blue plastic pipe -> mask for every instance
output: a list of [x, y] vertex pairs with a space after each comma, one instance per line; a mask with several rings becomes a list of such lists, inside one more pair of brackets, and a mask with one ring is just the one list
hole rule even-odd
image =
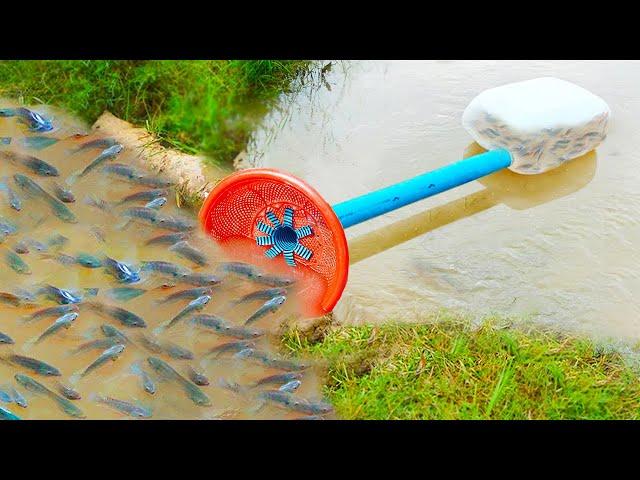
[[462, 185], [508, 167], [512, 164], [512, 157], [507, 150], [494, 150], [465, 159], [441, 168], [384, 188], [337, 204], [332, 207], [345, 229], [415, 202]]

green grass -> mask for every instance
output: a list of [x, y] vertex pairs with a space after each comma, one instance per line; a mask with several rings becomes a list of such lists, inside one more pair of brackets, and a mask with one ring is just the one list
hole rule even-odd
[[189, 153], [204, 153], [217, 163], [230, 162], [245, 146], [254, 127], [281, 93], [289, 90], [294, 79], [309, 68], [309, 61], [238, 60], [158, 61], [117, 61], [113, 60], [67, 61], [48, 60], [38, 61], [12, 61], [0, 61], [0, 96], [18, 98], [26, 104], [45, 103], [67, 108], [89, 122], [94, 122], [105, 109], [127, 121], [147, 128], [162, 139], [163, 143]]
[[349, 419], [636, 419], [640, 417], [640, 379], [637, 372], [617, 353], [604, 351], [586, 340], [567, 338], [550, 332], [509, 330], [496, 327], [495, 322], [489, 321], [480, 328], [471, 328], [467, 322], [452, 318], [443, 322], [415, 325], [360, 326], [329, 328], [321, 339], [311, 340], [297, 331], [290, 331], [283, 338], [284, 346], [291, 354], [313, 357], [326, 367], [325, 394], [334, 405], [340, 418]]

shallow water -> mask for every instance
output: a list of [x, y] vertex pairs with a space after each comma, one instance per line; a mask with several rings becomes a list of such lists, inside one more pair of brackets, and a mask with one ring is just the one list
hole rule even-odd
[[522, 176], [504, 171], [348, 229], [351, 263], [348, 286], [334, 313], [339, 322], [355, 324], [393, 320], [414, 321], [444, 306], [479, 318], [494, 313], [518, 316], [521, 320], [626, 343], [640, 341], [640, 136], [640, 96], [636, 93], [640, 75], [640, 62], [614, 61], [370, 61], [362, 62], [337, 62], [321, 82], [309, 82], [298, 95], [283, 97], [279, 108], [267, 119], [248, 156], [253, 165], [280, 168], [308, 181], [332, 204], [445, 165], [479, 150], [460, 124], [464, 108], [480, 91], [503, 84], [544, 76], [554, 76], [571, 81], [602, 97], [612, 108], [609, 136], [599, 148], [552, 171], [537, 176]]
[[[53, 116], [57, 130], [44, 135], [64, 139], [53, 145], [38, 151], [25, 149], [21, 144], [23, 137], [33, 134], [12, 118], [0, 118], [0, 137], [12, 137], [9, 145], [0, 145], [0, 152], [10, 150], [33, 155], [57, 167], [61, 175], [54, 179], [37, 176], [22, 166], [3, 159], [0, 163], [0, 177], [9, 176], [8, 182], [22, 199], [22, 211], [16, 212], [10, 208], [4, 194], [0, 194], [0, 215], [19, 226], [16, 234], [8, 236], [0, 246], [3, 256], [0, 279], [0, 292], [13, 292], [18, 288], [34, 291], [39, 283], [48, 283], [64, 289], [99, 288], [97, 298], [84, 297], [124, 308], [142, 317], [148, 328], [129, 328], [108, 317], [103, 317], [80, 305], [80, 314], [70, 328], [59, 332], [36, 345], [32, 342], [52, 324], [55, 317], [26, 324], [21, 319], [38, 309], [56, 305], [53, 301], [39, 298], [36, 308], [15, 307], [0, 302], [0, 331], [15, 339], [15, 345], [0, 345], [0, 358], [12, 352], [36, 358], [58, 367], [63, 377], [43, 377], [22, 368], [0, 362], [0, 385], [14, 385], [29, 400], [29, 406], [24, 409], [14, 404], [2, 404], [24, 419], [47, 419], [68, 418], [51, 399], [29, 394], [13, 380], [16, 373], [26, 374], [55, 391], [56, 380], [75, 387], [83, 397], [76, 404], [89, 419], [130, 418], [91, 400], [94, 393], [151, 407], [154, 419], [199, 419], [298, 418], [305, 414], [286, 411], [270, 404], [257, 411], [256, 389], [244, 396], [219, 387], [217, 383], [220, 378], [243, 385], [282, 371], [225, 355], [217, 359], [203, 355], [211, 348], [235, 339], [199, 329], [185, 320], [159, 336], [160, 340], [169, 340], [194, 352], [195, 360], [179, 360], [146, 351], [137, 339], [138, 334], [152, 335], [155, 328], [168, 321], [184, 307], [189, 299], [157, 307], [156, 300], [191, 286], [175, 281], [174, 288], [162, 288], [168, 279], [143, 273], [141, 282], [124, 285], [101, 269], [91, 269], [76, 265], [63, 265], [31, 248], [29, 253], [19, 256], [30, 266], [31, 274], [18, 274], [4, 263], [4, 254], [23, 238], [28, 237], [44, 242], [54, 234], [60, 234], [70, 239], [60, 252], [70, 255], [85, 252], [99, 256], [106, 255], [136, 267], [144, 260], [160, 260], [177, 263], [195, 272], [215, 273], [216, 263], [224, 260], [212, 242], [196, 229], [189, 240], [190, 244], [202, 250], [211, 261], [211, 266], [199, 267], [163, 246], [145, 246], [143, 242], [154, 236], [169, 232], [135, 222], [125, 229], [119, 229], [123, 222], [122, 209], [132, 206], [142, 206], [144, 202], [102, 211], [83, 202], [88, 193], [112, 202], [145, 188], [107, 175], [98, 168], [71, 186], [77, 202], [67, 204], [77, 217], [78, 224], [62, 223], [39, 199], [27, 197], [11, 178], [15, 172], [26, 174], [51, 194], [53, 180], [63, 184], [70, 174], [84, 167], [100, 153], [99, 148], [71, 155], [68, 150], [96, 137], [90, 136], [74, 139], [69, 135], [88, 132], [87, 126], [60, 111], [38, 106], [37, 111]], [[231, 324], [239, 326], [262, 304], [258, 301], [230, 309], [230, 301], [250, 292], [266, 288], [238, 277], [228, 276], [213, 291], [213, 298], [200, 313], [220, 315]], [[94, 350], [75, 355], [67, 355], [70, 350], [90, 340], [103, 337], [99, 327], [109, 323], [124, 332], [135, 344], [127, 346], [121, 357], [79, 380], [74, 377], [98, 357], [102, 350]], [[188, 364], [208, 377], [211, 385], [200, 387], [211, 400], [212, 407], [196, 406], [175, 382], [161, 382], [146, 362], [148, 356], [159, 356], [185, 377]], [[279, 355], [273, 335], [281, 321], [297, 317], [295, 290], [291, 290], [283, 309], [259, 320], [251, 326], [264, 331], [265, 335], [256, 340], [256, 348]], [[314, 366], [304, 373], [301, 386], [295, 394], [297, 398], [320, 399], [320, 386]], [[145, 288], [145, 294], [128, 301], [112, 300], [105, 295], [108, 289], [123, 286]], [[140, 377], [131, 373], [131, 366], [138, 361], [156, 382], [157, 391], [153, 396], [142, 389]], [[175, 194], [171, 189], [169, 201], [159, 213], [187, 217], [196, 224], [194, 215], [176, 207]], [[133, 154], [125, 150], [114, 162], [135, 164]], [[0, 107], [11, 105], [4, 100]], [[101, 232], [95, 236], [96, 226]]]

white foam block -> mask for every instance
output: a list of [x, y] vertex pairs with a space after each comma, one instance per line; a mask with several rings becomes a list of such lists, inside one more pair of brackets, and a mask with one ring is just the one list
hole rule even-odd
[[510, 169], [518, 173], [529, 174], [541, 173], [556, 167], [597, 147], [606, 137], [610, 116], [610, 108], [604, 100], [581, 87], [566, 81], [550, 77], [546, 77], [505, 85], [487, 90], [476, 96], [464, 111], [462, 121], [464, 127], [479, 145], [488, 150], [505, 148], [512, 154], [513, 162]]

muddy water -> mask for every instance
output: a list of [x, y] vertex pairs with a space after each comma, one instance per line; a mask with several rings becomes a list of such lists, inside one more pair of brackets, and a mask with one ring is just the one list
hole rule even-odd
[[350, 278], [344, 296], [335, 310], [337, 320], [346, 323], [419, 320], [423, 314], [445, 307], [471, 314], [477, 318], [494, 313], [518, 316], [524, 322], [544, 324], [605, 339], [632, 343], [640, 339], [640, 126], [640, 62], [602, 61], [373, 61], [364, 62], [338, 62], [322, 81], [310, 82], [298, 96], [282, 98], [281, 106], [265, 123], [249, 156], [254, 165], [280, 168], [306, 179], [332, 204], [442, 166], [479, 150], [461, 126], [462, 111], [475, 95], [488, 88], [542, 76], [555, 76], [578, 84], [602, 97], [612, 108], [610, 135], [599, 149], [546, 174], [522, 177], [506, 170], [347, 230], [351, 256]]
[[[19, 256], [30, 266], [31, 274], [18, 274], [4, 263], [4, 255], [20, 240], [28, 237], [44, 242], [57, 233], [69, 239], [59, 252], [71, 255], [84, 252], [99, 256], [106, 255], [137, 267], [144, 260], [160, 260], [177, 263], [195, 272], [214, 273], [217, 263], [224, 260], [213, 243], [196, 230], [188, 242], [208, 255], [212, 266], [200, 267], [168, 250], [168, 246], [144, 246], [146, 239], [167, 232], [137, 222], [122, 230], [122, 208], [109, 207], [106, 212], [83, 202], [89, 193], [111, 202], [145, 188], [108, 176], [98, 168], [72, 185], [77, 202], [67, 204], [79, 220], [76, 224], [62, 223], [39, 199], [27, 197], [11, 178], [15, 172], [27, 174], [46, 190], [52, 193], [52, 179], [37, 176], [18, 164], [3, 160], [0, 164], [0, 177], [8, 176], [10, 185], [22, 198], [23, 205], [20, 213], [11, 209], [4, 195], [0, 199], [0, 215], [16, 224], [19, 230], [0, 244], [3, 256], [0, 279], [0, 292], [15, 292], [18, 288], [33, 292], [41, 282], [67, 289], [99, 288], [97, 298], [85, 297], [87, 301], [97, 301], [127, 309], [142, 317], [148, 325], [146, 329], [125, 327], [109, 317], [103, 317], [80, 304], [80, 315], [70, 328], [57, 333], [37, 345], [32, 342], [51, 325], [55, 317], [25, 324], [22, 319], [39, 308], [54, 306], [55, 302], [39, 297], [35, 308], [17, 307], [0, 303], [0, 331], [15, 339], [15, 345], [0, 345], [0, 358], [13, 353], [36, 358], [57, 367], [62, 373], [61, 377], [42, 377], [22, 368], [0, 362], [0, 386], [13, 385], [29, 400], [26, 410], [14, 404], [1, 404], [25, 419], [47, 419], [68, 418], [50, 398], [31, 395], [13, 380], [16, 373], [27, 374], [54, 391], [58, 380], [77, 389], [83, 398], [75, 403], [88, 418], [101, 419], [130, 418], [92, 401], [92, 393], [107, 396], [151, 408], [154, 419], [199, 419], [298, 418], [305, 414], [287, 411], [269, 404], [258, 410], [257, 389], [241, 395], [218, 386], [219, 378], [245, 386], [265, 376], [284, 372], [249, 360], [233, 359], [230, 354], [214, 357], [205, 355], [212, 347], [235, 340], [195, 327], [185, 320], [159, 336], [193, 352], [194, 360], [177, 360], [163, 354], [151, 353], [143, 348], [138, 339], [139, 332], [151, 337], [155, 328], [168, 321], [187, 305], [188, 300], [157, 306], [156, 301], [190, 285], [142, 272], [141, 282], [128, 285], [119, 283], [102, 269], [90, 269], [75, 265], [63, 265], [31, 248], [29, 253]], [[64, 139], [42, 150], [28, 150], [21, 145], [24, 135], [33, 135], [12, 118], [0, 118], [0, 137], [11, 137], [11, 143], [0, 148], [37, 156], [58, 168], [60, 176], [54, 179], [63, 184], [70, 174], [85, 167], [101, 151], [96, 149], [70, 155], [68, 150], [96, 137], [68, 138], [73, 134], [87, 132], [87, 127], [61, 112], [39, 107], [38, 111], [52, 115], [57, 129], [46, 136]], [[230, 309], [230, 301], [248, 293], [265, 288], [238, 277], [228, 276], [213, 291], [213, 300], [200, 312], [221, 316], [231, 324], [239, 326], [262, 304], [258, 301]], [[103, 337], [99, 327], [104, 324], [116, 326], [132, 340], [120, 358], [79, 379], [73, 375], [82, 371], [98, 357], [102, 350], [93, 350], [69, 356], [72, 349], [90, 340]], [[193, 403], [175, 382], [161, 380], [145, 361], [151, 355], [160, 357], [186, 378], [188, 365], [208, 377], [211, 385], [200, 387], [211, 400], [211, 407], [202, 407]], [[255, 348], [279, 356], [273, 335], [281, 321], [297, 316], [296, 299], [293, 289], [283, 308], [251, 325], [265, 334], [256, 341]], [[319, 399], [319, 383], [313, 366], [305, 372], [295, 398]], [[107, 289], [124, 286], [143, 288], [146, 293], [129, 301], [118, 301], [108, 297]], [[156, 383], [157, 391], [153, 396], [142, 389], [140, 377], [132, 373], [131, 366], [139, 361]], [[175, 195], [171, 190], [168, 203], [159, 212], [163, 214], [185, 216], [195, 224], [194, 216], [176, 207]], [[116, 161], [120, 163], [133, 163], [132, 155], [125, 150]]]

